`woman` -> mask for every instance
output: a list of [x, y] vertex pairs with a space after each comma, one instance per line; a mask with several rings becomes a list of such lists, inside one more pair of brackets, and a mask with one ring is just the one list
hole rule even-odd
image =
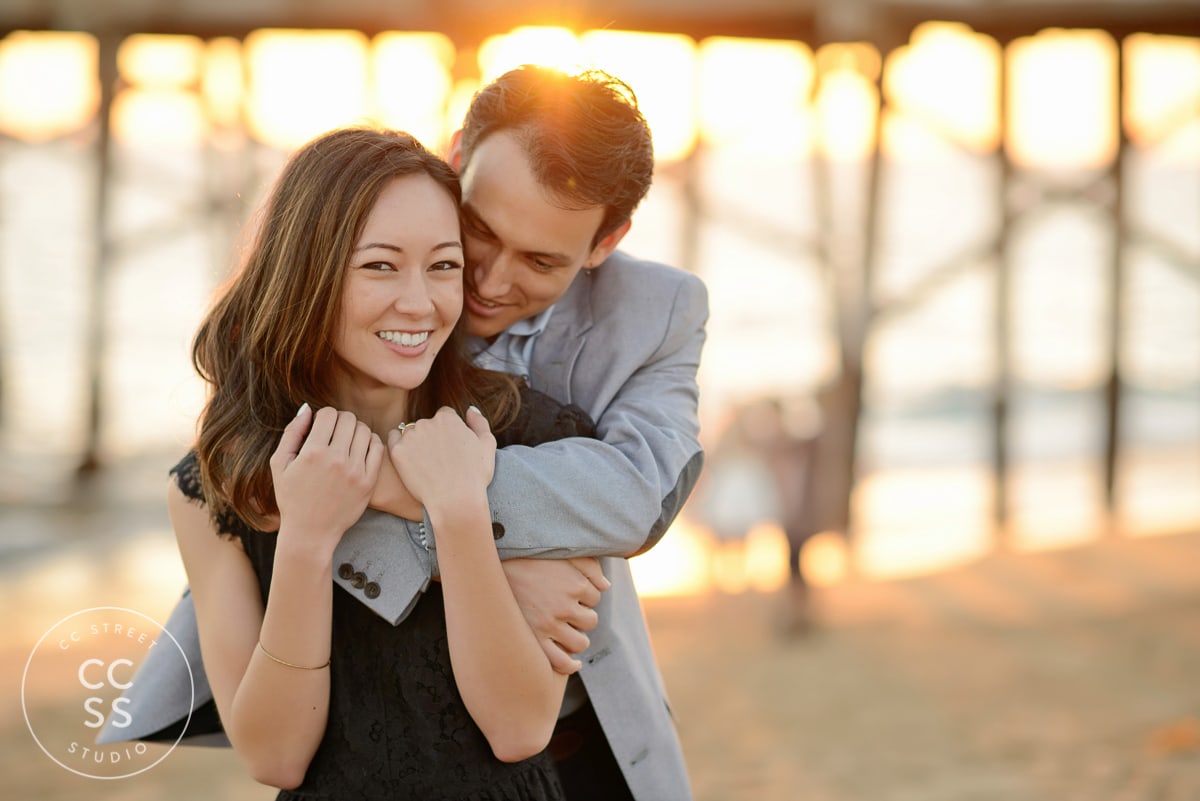
[[[554, 799], [562, 793], [545, 749], [561, 702], [565, 677], [554, 671], [517, 606], [496, 556], [486, 496], [496, 444], [487, 421], [515, 422], [528, 439], [587, 433], [588, 422], [539, 396], [524, 404], [508, 377], [475, 369], [462, 357], [455, 325], [461, 312], [463, 263], [456, 174], [408, 135], [352, 128], [321, 136], [291, 157], [268, 200], [243, 268], [225, 289], [197, 332], [192, 360], [211, 388], [194, 451], [176, 467], [167, 502], [195, 602], [204, 662], [227, 736], [257, 781], [285, 789], [278, 798]], [[434, 525], [442, 578], [402, 626], [392, 627], [332, 585], [333, 547], [364, 510], [389, 462]]]

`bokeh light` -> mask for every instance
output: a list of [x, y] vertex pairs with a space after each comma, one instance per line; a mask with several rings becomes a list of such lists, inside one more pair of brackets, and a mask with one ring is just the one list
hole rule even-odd
[[33, 32], [17, 31], [2, 40], [0, 50], [0, 133], [30, 141], [43, 141], [83, 128], [94, 117], [100, 101], [97, 73], [98, 44], [91, 34], [67, 32]]
[[743, 142], [763, 147], [774, 141], [796, 142], [801, 154], [809, 153], [811, 145], [811, 115], [809, 106], [816, 78], [814, 57], [809, 47], [799, 42], [712, 37], [700, 44], [697, 84], [699, 92], [699, 114], [700, 134], [706, 143], [716, 146], [732, 146]]
[[248, 65], [249, 89], [246, 119], [249, 129], [259, 140], [287, 149], [295, 148], [317, 135], [332, 128], [357, 122], [368, 122], [368, 79], [367, 37], [355, 31], [265, 29], [250, 33], [245, 42], [246, 61]]
[[1008, 93], [1010, 109], [1007, 134], [1013, 160], [1020, 164], [1031, 166], [1052, 166], [1056, 168], [1093, 168], [1111, 162], [1116, 150], [1118, 120], [1115, 89], [1117, 56], [1115, 43], [1105, 32], [1082, 30], [1063, 31], [1055, 30], [1016, 40], [1011, 46], [1008, 55]]
[[446, 127], [445, 123], [446, 103], [451, 91], [452, 71], [456, 57], [454, 46], [449, 38], [439, 33], [385, 33], [376, 37], [372, 44], [372, 98], [376, 117], [381, 124], [409, 132], [431, 149], [439, 150], [445, 145]]

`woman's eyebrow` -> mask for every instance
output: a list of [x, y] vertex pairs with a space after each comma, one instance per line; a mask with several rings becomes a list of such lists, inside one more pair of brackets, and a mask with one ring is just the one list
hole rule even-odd
[[[390, 250], [402, 254], [405, 252], [403, 248], [397, 245], [380, 242], [371, 242], [355, 247], [353, 252], [358, 252], [376, 248]], [[454, 248], [462, 250], [463, 246], [461, 242], [456, 240], [451, 240], [436, 244], [430, 249], [433, 251], [449, 248]]]

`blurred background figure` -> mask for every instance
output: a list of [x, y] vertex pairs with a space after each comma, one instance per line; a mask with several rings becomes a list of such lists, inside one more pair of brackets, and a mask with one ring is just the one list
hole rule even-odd
[[713, 539], [709, 565], [712, 584], [723, 589], [744, 586], [748, 572], [747, 541], [752, 530], [761, 525], [779, 526], [786, 538], [787, 579], [781, 590], [776, 622], [779, 635], [789, 638], [811, 632], [815, 622], [810, 582], [803, 559], [804, 547], [816, 534], [827, 531], [847, 536], [847, 519], [836, 487], [841, 471], [829, 469], [840, 452], [831, 428], [823, 426], [818, 400], [800, 395], [758, 397], [739, 406], [711, 452], [699, 487], [694, 516]]
[[713, 539], [708, 566], [711, 581], [714, 586], [728, 590], [744, 584], [746, 573], [746, 545], [750, 531], [758, 525], [779, 521], [783, 502], [764, 449], [764, 435], [773, 423], [770, 400], [757, 400], [737, 409], [712, 450], [706, 457], [706, 466], [696, 490], [695, 517]]
[[[820, 412], [813, 401], [803, 398], [768, 398], [755, 405], [750, 420], [751, 436], [757, 443], [776, 490], [776, 512], [787, 541], [788, 576], [780, 606], [779, 633], [786, 638], [811, 632], [814, 624], [811, 590], [803, 558], [804, 547], [812, 537], [836, 524], [831, 513], [833, 507], [820, 490], [830, 478], [816, 468], [816, 451], [822, 442], [828, 442], [828, 436], [822, 436]], [[842, 533], [846, 533], [843, 519], [839, 527]]]

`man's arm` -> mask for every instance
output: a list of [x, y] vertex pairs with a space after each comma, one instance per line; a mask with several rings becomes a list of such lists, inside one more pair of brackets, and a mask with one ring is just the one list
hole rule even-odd
[[[648, 314], [655, 303], [652, 293], [639, 304], [631, 298], [612, 298], [608, 305], [626, 303], [591, 330], [575, 364], [569, 400], [582, 406], [596, 419], [598, 439], [570, 438], [532, 448], [516, 446], [499, 451], [489, 495], [501, 558], [529, 557], [632, 556], [655, 545], [681, 508], [699, 476], [703, 456], [699, 441], [697, 374], [708, 312], [706, 289], [696, 277], [685, 275], [673, 288], [673, 295]], [[639, 353], [643, 358], [641, 365], [630, 366]]]
[[[512, 446], [498, 450], [495, 476], [488, 490], [495, 540], [502, 559], [522, 557], [630, 556], [654, 546], [674, 519], [698, 479], [703, 457], [699, 442], [697, 373], [708, 314], [707, 292], [700, 279], [677, 270], [621, 265], [625, 272], [593, 279], [597, 297], [589, 301], [594, 323], [580, 340], [566, 344], [570, 353], [534, 372], [533, 385], [561, 401], [577, 403], [597, 421], [598, 439], [569, 438], [532, 447]], [[384, 618], [399, 624], [422, 589], [401, 576], [414, 570], [429, 576], [429, 559], [436, 575], [436, 552], [430, 532], [382, 513], [369, 511], [338, 544], [336, 565], [346, 566], [334, 579]], [[547, 339], [548, 332], [539, 340], [538, 349], [564, 345]], [[557, 308], [552, 324], [570, 318]], [[362, 587], [377, 587], [381, 592], [364, 594]]]

